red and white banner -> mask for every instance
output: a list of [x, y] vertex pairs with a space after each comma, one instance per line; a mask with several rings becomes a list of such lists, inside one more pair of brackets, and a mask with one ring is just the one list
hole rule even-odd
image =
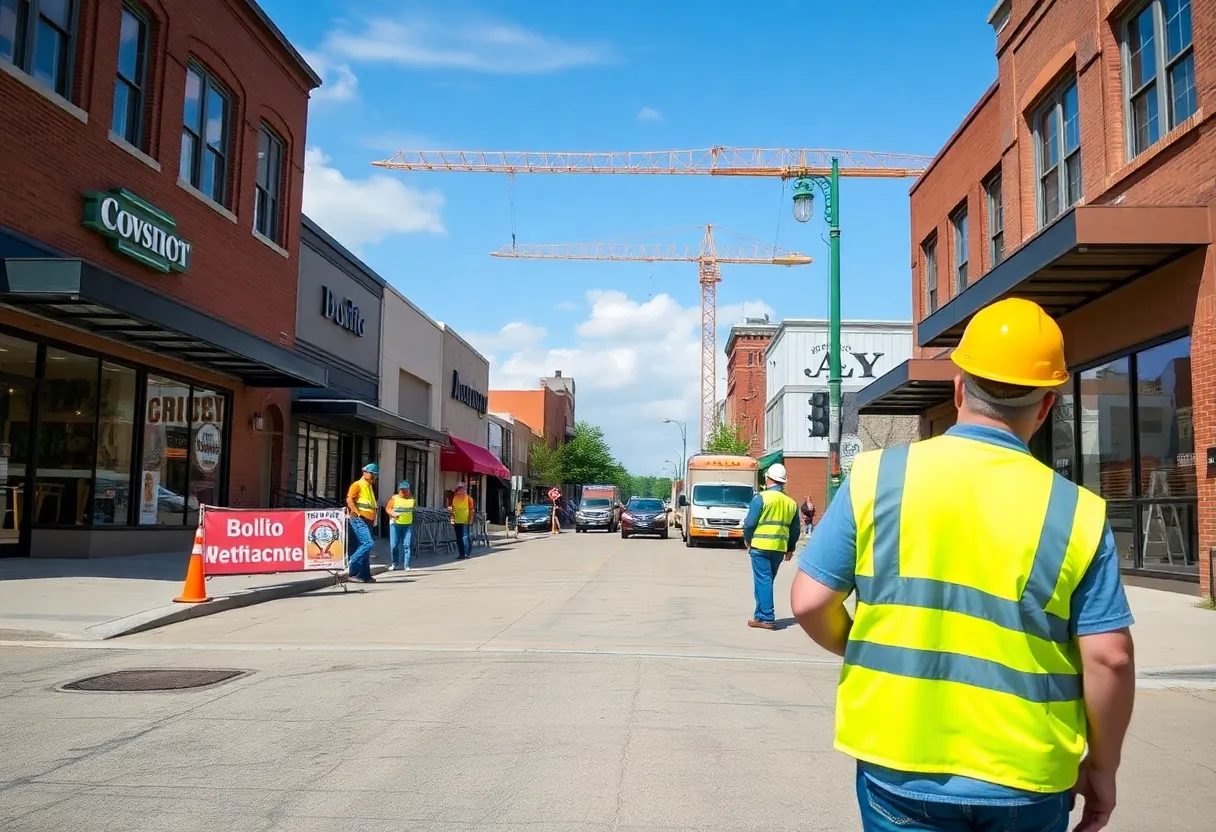
[[240, 510], [204, 507], [203, 520], [204, 569], [206, 575], [236, 575], [316, 570], [341, 570], [346, 568], [347, 523], [342, 509], [303, 510], [283, 509]]

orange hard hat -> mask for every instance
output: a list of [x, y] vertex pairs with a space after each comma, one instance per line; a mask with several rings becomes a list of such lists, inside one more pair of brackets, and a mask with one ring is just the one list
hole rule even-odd
[[978, 378], [1014, 385], [1040, 388], [1061, 386], [1069, 379], [1064, 353], [1063, 335], [1057, 323], [1035, 302], [1020, 298], [1007, 298], [987, 306], [976, 313], [968, 324], [960, 342], [951, 355], [952, 361], [965, 372]]

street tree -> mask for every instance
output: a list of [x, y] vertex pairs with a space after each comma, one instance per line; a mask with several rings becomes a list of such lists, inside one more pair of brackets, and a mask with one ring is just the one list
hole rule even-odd
[[621, 465], [613, 456], [610, 448], [600, 428], [587, 422], [581, 421], [576, 424], [573, 438], [559, 449], [566, 482], [581, 484], [605, 483], [618, 484], [625, 472]]
[[728, 424], [716, 419], [703, 451], [705, 453], [747, 455], [750, 449], [750, 442], [744, 437], [742, 426]]
[[531, 444], [529, 451], [529, 467], [534, 477], [546, 486], [561, 486], [566, 480], [561, 449], [551, 448], [545, 441], [536, 441]]

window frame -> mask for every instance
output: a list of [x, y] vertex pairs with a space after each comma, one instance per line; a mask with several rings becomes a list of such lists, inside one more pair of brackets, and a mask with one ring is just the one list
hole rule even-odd
[[[286, 142], [264, 121], [258, 128], [258, 152], [260, 156], [263, 135], [268, 139], [268, 153], [273, 154], [277, 149], [277, 175], [271, 175], [268, 160], [267, 167], [269, 182], [261, 182], [260, 163], [255, 169], [254, 218], [253, 227], [256, 232], [266, 239], [277, 244], [282, 243], [282, 198], [286, 173], [285, 161], [286, 157]], [[265, 216], [259, 207], [263, 193], [270, 209], [268, 221], [262, 222]], [[272, 184], [274, 193], [269, 192]], [[266, 226], [265, 230], [258, 225]]]
[[143, 9], [131, 2], [123, 2], [121, 10], [123, 14], [130, 14], [141, 25], [138, 62], [138, 81], [133, 81], [124, 77], [121, 70], [121, 24], [120, 28], [119, 61], [115, 69], [115, 86], [122, 84], [128, 88], [129, 94], [133, 94], [137, 97], [136, 116], [134, 123], [134, 138], [115, 129], [114, 121], [118, 111], [116, 94], [112, 106], [110, 130], [129, 144], [141, 150], [145, 150], [145, 124], [146, 118], [148, 66], [151, 44], [151, 18]]
[[[232, 124], [235, 114], [235, 99], [228, 87], [202, 64], [192, 59], [186, 64], [187, 79], [191, 71], [200, 77], [198, 132], [186, 123], [186, 102], [183, 98], [182, 135], [189, 134], [194, 141], [194, 151], [190, 160], [189, 177], [181, 177], [180, 142], [179, 147], [179, 177], [196, 190], [221, 207], [228, 208], [230, 195], [229, 181], [232, 165]], [[223, 152], [219, 155], [223, 163], [223, 175], [215, 178], [213, 186], [221, 188], [220, 199], [214, 192], [210, 193], [202, 189], [202, 174], [204, 157], [211, 147], [205, 140], [210, 94], [213, 90], [226, 104], [220, 142]]]
[[48, 20], [47, 24], [65, 37], [65, 48], [61, 68], [63, 75], [60, 83], [48, 84], [34, 75], [33, 64], [36, 52], [39, 23], [42, 18], [41, 7], [43, 0], [13, 0], [18, 22], [22, 22], [20, 12], [24, 6], [26, 13], [24, 25], [15, 28], [14, 52], [13, 56], [0, 55], [0, 61], [5, 61], [29, 77], [36, 83], [71, 103], [74, 90], [74, 79], [79, 30], [80, 0], [66, 0], [70, 4], [67, 17], [67, 30], [61, 29], [58, 24]]
[[[1186, 0], [1191, 12], [1191, 24], [1188, 45], [1172, 58], [1167, 57], [1168, 24], [1163, 0], [1145, 0], [1138, 3], [1120, 19], [1118, 30], [1124, 118], [1125, 159], [1129, 162], [1159, 143], [1166, 135], [1198, 110], [1197, 76], [1194, 66], [1194, 17], [1193, 4]], [[1132, 89], [1130, 38], [1132, 22], [1147, 10], [1151, 10], [1153, 25], [1153, 79], [1136, 89]], [[1153, 92], [1157, 105], [1157, 136], [1139, 149], [1136, 145], [1136, 126], [1134, 114], [1134, 100], [1142, 95], [1150, 85], [1154, 86]], [[1192, 88], [1195, 99], [1195, 108], [1182, 119], [1175, 118], [1170, 71], [1188, 58], [1192, 61]]]
[[1003, 215], [1003, 185], [1001, 171], [998, 169], [985, 180], [983, 185], [987, 210], [987, 224], [988, 250], [990, 262], [989, 269], [994, 268], [1004, 260]]
[[965, 201], [950, 214], [950, 221], [954, 246], [953, 270], [956, 295], [966, 289], [969, 284], [969, 267], [968, 218], [967, 202]]
[[[1082, 164], [1082, 152], [1083, 142], [1080, 132], [1080, 108], [1078, 79], [1073, 74], [1060, 81], [1034, 111], [1031, 128], [1034, 152], [1036, 218], [1040, 229], [1052, 223], [1084, 199], [1084, 186], [1083, 171], [1078, 170], [1078, 193], [1075, 200], [1069, 200], [1069, 176], [1070, 162], [1075, 161], [1078, 167]], [[1052, 168], [1044, 168], [1042, 132], [1041, 125], [1045, 118], [1057, 119], [1056, 152], [1058, 157]], [[1064, 108], [1064, 103], [1071, 90], [1076, 90], [1078, 127], [1076, 147], [1069, 152], [1067, 142], [1067, 115]], [[1057, 211], [1053, 216], [1047, 217], [1047, 202], [1044, 196], [1046, 179], [1054, 169], [1057, 173]]]
[[925, 239], [921, 246], [922, 257], [924, 262], [924, 268], [923, 272], [924, 284], [925, 317], [934, 314], [940, 307], [940, 297], [937, 250], [937, 237], [936, 232]]

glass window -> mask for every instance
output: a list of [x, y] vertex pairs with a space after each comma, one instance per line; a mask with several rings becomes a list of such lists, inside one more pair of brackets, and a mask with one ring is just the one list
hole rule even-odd
[[1037, 177], [1038, 181], [1038, 214], [1040, 227], [1049, 223], [1080, 200], [1082, 196], [1082, 184], [1078, 93], [1076, 82], [1072, 80], [1054, 93], [1040, 109], [1034, 121]]
[[427, 495], [429, 490], [428, 473], [428, 452], [415, 448], [407, 448], [406, 457], [405, 478], [411, 483], [413, 492], [419, 506], [425, 507], [427, 503]]
[[1130, 362], [1128, 358], [1121, 358], [1082, 373], [1080, 379], [1081, 424], [1080, 429], [1081, 484], [1107, 499], [1108, 518], [1112, 527], [1123, 566], [1133, 566], [1136, 517], [1133, 473], [1134, 439], [1132, 430]]
[[925, 272], [926, 302], [926, 315], [931, 314], [938, 309], [938, 291], [936, 245], [936, 238], [932, 238], [923, 243], [923, 248]]
[[92, 522], [96, 525], [124, 525], [128, 523], [131, 489], [131, 476], [134, 436], [137, 375], [134, 369], [102, 362], [99, 394], [98, 447], [93, 497], [93, 513]]
[[185, 505], [189, 480], [187, 468], [190, 434], [188, 414], [190, 387], [180, 382], [161, 378], [150, 374], [147, 380], [147, 399], [145, 409], [144, 450], [140, 484], [138, 521], [140, 525], [183, 525], [186, 521]]
[[35, 524], [56, 525], [87, 525], [91, 518], [93, 469], [95, 465], [99, 359], [82, 356], [48, 346], [45, 373], [42, 381], [38, 427], [37, 466], [34, 504], [32, 518]]
[[34, 343], [0, 333], [0, 550], [18, 543], [23, 499], [30, 448], [30, 427], [38, 346]]
[[217, 81], [204, 71], [191, 65], [187, 70], [179, 177], [184, 180], [220, 205], [226, 205], [227, 193], [230, 100]]
[[280, 191], [283, 174], [283, 143], [264, 124], [259, 131], [259, 139], [254, 211], [254, 228], [259, 234], [277, 243], [280, 239]]
[[303, 496], [332, 502], [340, 502], [339, 489], [344, 487], [339, 485], [340, 465], [340, 452], [343, 434], [314, 424], [300, 422], [299, 429], [296, 486], [297, 492]]
[[0, 0], [0, 59], [10, 62], [65, 98], [69, 97], [74, 46], [74, 5], [72, 0]]
[[1197, 496], [1195, 453], [1192, 413], [1190, 338], [1186, 337], [1140, 352], [1136, 359], [1138, 425], [1139, 431], [1140, 495], [1151, 498]]
[[990, 268], [999, 264], [1003, 259], [1004, 250], [1003, 245], [1003, 198], [1001, 177], [999, 171], [990, 178], [985, 186], [988, 212], [988, 227], [990, 258]]
[[1128, 156], [1133, 158], [1158, 141], [1162, 136], [1195, 113], [1197, 104], [1190, 0], [1153, 0], [1137, 8], [1123, 23], [1121, 47], [1124, 79]]
[[1074, 394], [1070, 385], [1062, 389], [1051, 415], [1051, 464], [1055, 471], [1070, 480], [1076, 482], [1075, 459], [1076, 455]]
[[190, 476], [187, 507], [187, 525], [197, 525], [199, 505], [218, 505], [222, 495], [220, 478], [222, 470], [223, 453], [226, 445], [225, 434], [226, 396], [218, 392], [196, 387], [192, 390], [189, 451], [190, 461]]
[[145, 69], [148, 41], [148, 28], [146, 20], [129, 6], [124, 6], [122, 13], [119, 47], [111, 130], [133, 146], [142, 147]]
[[968, 284], [968, 229], [967, 212], [965, 206], [956, 211], [952, 218], [952, 223], [954, 238], [956, 293], [966, 288]]

